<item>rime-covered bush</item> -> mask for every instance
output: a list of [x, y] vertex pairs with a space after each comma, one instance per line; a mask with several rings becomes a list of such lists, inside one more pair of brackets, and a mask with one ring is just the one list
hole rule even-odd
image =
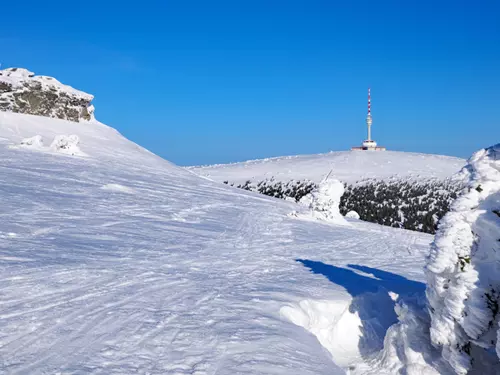
[[[449, 209], [450, 205], [464, 187], [464, 183], [457, 179], [416, 181], [412, 180], [392, 179], [390, 180], [379, 180], [363, 181], [350, 185], [346, 185], [339, 205], [341, 214], [346, 215], [350, 211], [355, 211], [361, 220], [372, 222], [384, 225], [435, 234], [437, 223]], [[236, 187], [280, 198], [290, 197], [308, 206], [311, 202], [311, 192], [316, 188], [316, 184], [308, 180], [283, 182], [272, 179], [256, 183], [249, 181]]]
[[443, 356], [458, 374], [466, 374], [470, 369], [475, 367], [477, 373], [486, 373], [476, 368], [500, 369], [500, 343], [499, 315], [500, 292], [500, 144], [486, 149], [480, 150], [471, 157], [465, 170], [469, 177], [468, 189], [452, 204], [450, 212], [440, 221], [439, 228], [432, 245], [426, 268], [427, 283], [427, 295], [431, 317], [431, 339], [434, 345], [442, 349]]
[[344, 185], [339, 181], [334, 179], [330, 179], [321, 182], [317, 188], [312, 191], [311, 196], [310, 209], [312, 210], [313, 216], [319, 219], [337, 223], [340, 224], [346, 224], [346, 222], [339, 210], [339, 206], [342, 195], [344, 191]]

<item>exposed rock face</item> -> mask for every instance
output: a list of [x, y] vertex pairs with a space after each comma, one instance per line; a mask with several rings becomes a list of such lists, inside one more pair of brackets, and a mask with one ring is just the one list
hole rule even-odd
[[6, 111], [58, 118], [78, 122], [93, 119], [94, 108], [90, 101], [94, 100], [92, 95], [79, 91], [61, 83], [54, 78], [45, 76], [36, 76], [31, 72], [25, 69], [19, 68], [9, 68], [4, 70], [0, 70], [0, 111]]

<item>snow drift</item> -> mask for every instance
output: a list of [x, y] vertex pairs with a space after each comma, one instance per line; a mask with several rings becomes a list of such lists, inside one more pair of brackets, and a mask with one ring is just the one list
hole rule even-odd
[[[431, 250], [426, 269], [428, 283], [427, 294], [432, 320], [430, 332], [433, 344], [442, 349], [443, 356], [458, 374], [466, 374], [471, 368], [479, 366], [485, 369], [500, 368], [498, 357], [491, 352], [495, 349], [500, 357], [499, 325], [500, 279], [500, 143], [489, 148], [478, 151], [470, 159], [464, 171], [469, 177], [468, 190], [452, 204], [451, 210], [441, 221]], [[485, 370], [481, 373], [489, 373]]]

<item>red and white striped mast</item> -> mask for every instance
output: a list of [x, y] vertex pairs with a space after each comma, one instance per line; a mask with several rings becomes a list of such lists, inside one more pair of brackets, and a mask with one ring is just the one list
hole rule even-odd
[[368, 110], [367, 115], [366, 122], [368, 129], [368, 141], [371, 141], [371, 127], [372, 123], [371, 110], [371, 99], [370, 88], [368, 88]]

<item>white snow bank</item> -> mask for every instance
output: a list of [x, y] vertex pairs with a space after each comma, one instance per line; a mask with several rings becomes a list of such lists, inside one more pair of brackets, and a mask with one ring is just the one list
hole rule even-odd
[[279, 312], [287, 319], [298, 326], [302, 327], [316, 336], [318, 340], [331, 354], [335, 363], [345, 368], [361, 359], [361, 355], [358, 347], [360, 339], [363, 335], [361, 331], [362, 324], [357, 312], [353, 313], [349, 311], [350, 301], [337, 300], [333, 301], [325, 301], [303, 300], [296, 306], [284, 306]]
[[318, 340], [331, 354], [335, 363], [344, 368], [354, 369], [359, 364], [381, 349], [387, 327], [392, 324], [394, 315], [393, 304], [387, 291], [382, 289], [373, 293], [369, 292], [355, 297], [351, 300], [318, 301], [312, 300], [302, 300], [298, 306], [285, 306], [280, 311], [283, 316], [295, 324], [304, 328], [316, 336]]
[[495, 348], [500, 357], [499, 328], [500, 276], [500, 143], [489, 148], [478, 151], [469, 160], [465, 170], [469, 177], [469, 186], [467, 191], [453, 203], [450, 212], [440, 221], [438, 231], [432, 246], [426, 269], [428, 284], [427, 293], [432, 320], [430, 333], [433, 344], [442, 349], [443, 356], [458, 374], [466, 374], [472, 367], [483, 366], [491, 368], [500, 368], [498, 357], [487, 355]]

